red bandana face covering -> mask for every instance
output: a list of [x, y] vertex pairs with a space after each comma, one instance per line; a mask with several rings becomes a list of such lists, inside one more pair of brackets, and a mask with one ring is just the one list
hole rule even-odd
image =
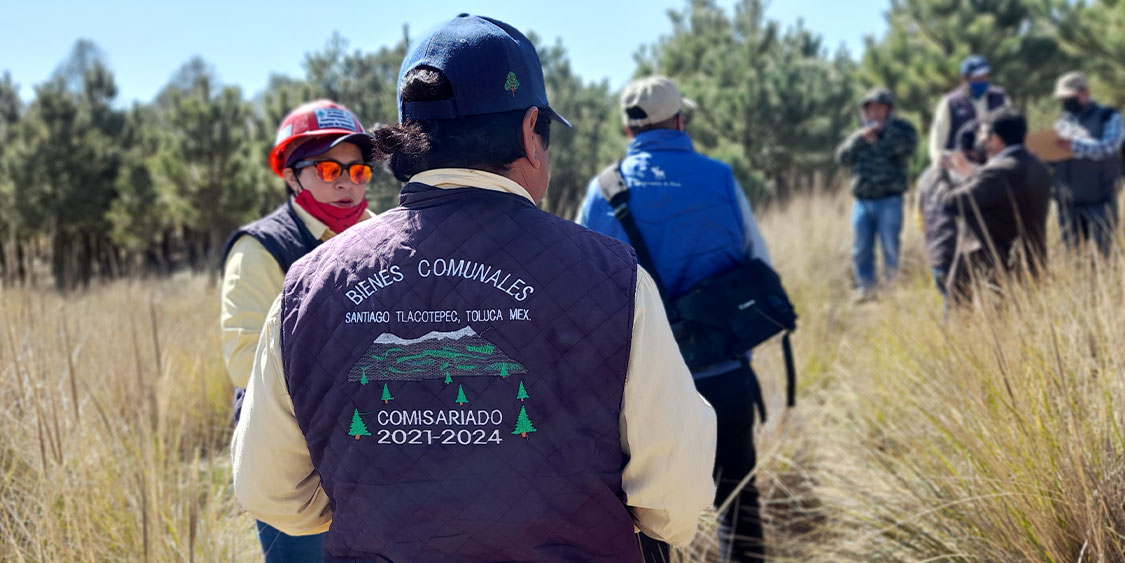
[[360, 203], [350, 208], [342, 208], [329, 204], [317, 201], [309, 190], [305, 189], [300, 192], [295, 199], [296, 203], [331, 229], [334, 233], [338, 234], [357, 223], [367, 208], [367, 199], [361, 199]]

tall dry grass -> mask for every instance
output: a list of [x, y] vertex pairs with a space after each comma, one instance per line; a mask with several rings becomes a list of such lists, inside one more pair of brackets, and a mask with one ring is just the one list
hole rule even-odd
[[[844, 196], [821, 196], [793, 202], [789, 208], [765, 217], [763, 226], [777, 262], [804, 315], [795, 345], [802, 364], [803, 386], [799, 408], [784, 414], [778, 390], [772, 392], [774, 417], [759, 435], [763, 454], [758, 479], [766, 496], [772, 555], [779, 560], [866, 561], [1125, 561], [1125, 435], [1122, 431], [1125, 397], [1125, 275], [1120, 255], [1110, 264], [1065, 254], [1054, 235], [1050, 273], [1041, 283], [1012, 288], [1001, 302], [989, 298], [946, 317], [928, 272], [918, 231], [909, 220], [904, 238], [905, 274], [874, 303], [856, 305], [849, 302], [847, 200]], [[761, 373], [782, 374], [777, 355], [767, 348], [758, 358]]]
[[229, 393], [218, 349], [216, 292], [201, 278], [142, 283], [118, 283], [68, 298], [49, 291], [6, 288], [0, 298], [0, 398], [5, 406], [0, 416], [0, 561], [189, 561], [250, 560], [258, 550], [252, 522], [238, 512], [231, 493], [228, 443], [230, 431]]
[[[1036, 287], [1017, 289], [1001, 304], [987, 303], [943, 318], [941, 299], [931, 285], [916, 228], [909, 222], [904, 236], [904, 275], [875, 302], [856, 306], [850, 299], [850, 201], [846, 195], [815, 195], [763, 213], [761, 221], [773, 257], [803, 317], [794, 341], [802, 379], [798, 407], [787, 411], [783, 404], [783, 369], [778, 345], [759, 348], [755, 362], [766, 391], [770, 417], [759, 431], [759, 481], [772, 558], [783, 561], [1125, 561], [1125, 439], [1122, 416], [1125, 357], [1125, 270], [1066, 261], [1056, 244], [1050, 274]], [[0, 306], [0, 440], [0, 561], [254, 561], [260, 557], [252, 523], [232, 501], [227, 445], [230, 431], [229, 390], [218, 349], [216, 290], [199, 277], [113, 284], [67, 297], [39, 290], [3, 289]], [[704, 560], [709, 541], [702, 537], [694, 560]]]

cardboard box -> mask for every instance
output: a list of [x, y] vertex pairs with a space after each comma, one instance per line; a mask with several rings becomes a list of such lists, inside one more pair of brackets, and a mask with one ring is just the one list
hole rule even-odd
[[1030, 133], [1027, 137], [1025, 144], [1028, 150], [1036, 155], [1041, 159], [1047, 162], [1057, 162], [1069, 159], [1073, 157], [1073, 152], [1069, 149], [1061, 147], [1057, 143], [1060, 137], [1054, 129], [1047, 129]]

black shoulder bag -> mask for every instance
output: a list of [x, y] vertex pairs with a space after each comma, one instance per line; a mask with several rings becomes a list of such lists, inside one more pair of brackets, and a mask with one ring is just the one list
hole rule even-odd
[[648, 249], [629, 208], [630, 192], [621, 173], [620, 162], [608, 168], [598, 178], [599, 189], [611, 206], [614, 216], [621, 224], [636, 253], [639, 263], [653, 278], [666, 309], [673, 332], [682, 355], [689, 368], [696, 370], [737, 358], [747, 351], [783, 332], [782, 344], [787, 374], [787, 406], [795, 405], [796, 373], [789, 333], [795, 330], [797, 316], [778, 275], [770, 266], [760, 259], [748, 259], [733, 270], [706, 278], [695, 285], [685, 295], [670, 301]]

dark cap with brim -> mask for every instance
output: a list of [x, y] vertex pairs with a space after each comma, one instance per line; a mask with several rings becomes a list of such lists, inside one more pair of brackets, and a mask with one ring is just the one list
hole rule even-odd
[[890, 90], [884, 87], [875, 87], [868, 92], [860, 102], [860, 108], [866, 108], [869, 104], [876, 103], [883, 104], [890, 107], [894, 107], [894, 99]]
[[991, 68], [987, 58], [982, 55], [970, 55], [963, 60], [960, 66], [960, 75], [964, 78], [976, 78], [987, 75], [991, 73]]
[[342, 143], [350, 143], [355, 145], [359, 148], [364, 160], [368, 162], [373, 161], [374, 143], [373, 137], [367, 133], [355, 133], [346, 135], [316, 137], [296, 147], [286, 159], [285, 169], [300, 161], [308, 159], [327, 152]]
[[[487, 17], [461, 14], [428, 36], [421, 39], [403, 61], [398, 80], [398, 105], [400, 121], [454, 119], [468, 116], [491, 114], [538, 107], [545, 108], [549, 117], [568, 127], [573, 125], [549, 105], [541, 63], [534, 45], [523, 33], [506, 23]], [[449, 99], [428, 101], [403, 101], [401, 97], [403, 81], [408, 72], [422, 66], [439, 70], [450, 82], [455, 96]]]

